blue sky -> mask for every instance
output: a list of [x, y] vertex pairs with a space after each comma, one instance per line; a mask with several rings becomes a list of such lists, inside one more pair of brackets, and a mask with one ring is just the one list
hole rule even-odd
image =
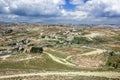
[[62, 23], [79, 24], [115, 24], [120, 24], [119, 22], [120, 20], [120, 0], [0, 0], [0, 21], [11, 22], [35, 22], [52, 23]]
[[63, 7], [65, 10], [74, 10], [76, 6], [76, 5], [70, 3], [70, 0], [65, 0], [66, 2], [65, 6], [64, 4]]

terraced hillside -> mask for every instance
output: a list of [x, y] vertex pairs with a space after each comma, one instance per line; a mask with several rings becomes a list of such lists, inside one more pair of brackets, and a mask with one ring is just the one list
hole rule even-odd
[[[90, 78], [94, 80], [107, 80], [111, 79], [115, 80], [120, 79], [120, 75], [119, 77], [120, 71], [120, 30], [119, 28], [115, 28], [93, 27], [74, 27], [68, 26], [70, 27], [63, 25], [64, 26], [58, 25], [43, 25], [27, 24], [19, 25], [21, 24], [13, 26], [8, 27], [0, 26], [0, 78], [1, 80], [5, 79], [6, 80], [16, 80], [24, 79], [29, 80], [30, 78], [34, 80], [35, 79], [36, 80], [40, 78], [44, 80], [44, 79], [49, 78], [52, 80], [54, 80], [56, 76], [58, 80], [61, 79], [66, 79], [70, 80], [74, 79], [78, 80], [80, 79], [84, 79], [86, 80]], [[106, 76], [101, 74], [106, 73]], [[35, 50], [30, 50], [33, 49]], [[68, 76], [70, 77], [65, 77]]]

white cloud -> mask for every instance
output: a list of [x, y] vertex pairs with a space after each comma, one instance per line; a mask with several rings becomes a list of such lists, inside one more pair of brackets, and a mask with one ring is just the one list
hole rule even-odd
[[[76, 6], [74, 10], [68, 11], [65, 9], [64, 8], [62, 5], [66, 5], [65, 0], [0, 0], [0, 20], [4, 20], [2, 19], [9, 20], [13, 20], [13, 21], [17, 20], [22, 21], [26, 20], [31, 21], [53, 21], [51, 20], [61, 22], [61, 21], [65, 22], [69, 21], [78, 22], [76, 21], [87, 23], [85, 22], [91, 23], [89, 22], [94, 23], [99, 22], [101, 23], [107, 21], [106, 23], [110, 22], [117, 23], [120, 18], [120, 0], [86, 0], [88, 1], [84, 3], [84, 1], [82, 0], [70, 0], [70, 4], [72, 4]], [[117, 19], [115, 18], [116, 16], [117, 18]]]
[[83, 19], [87, 17], [87, 13], [82, 11], [70, 11], [62, 10], [63, 17], [67, 18], [68, 19], [72, 19], [79, 20]]
[[83, 0], [71, 0], [71, 2], [69, 3], [76, 5], [83, 4], [84, 3]]
[[72, 14], [72, 18], [77, 20], [81, 22], [85, 21], [83, 22], [86, 23], [118, 23], [118, 20], [120, 20], [120, 0], [86, 0], [88, 1], [84, 3], [84, 1], [82, 0], [71, 0], [71, 4], [77, 5], [76, 6], [75, 10], [71, 12], [67, 12], [66, 15], [70, 15], [71, 16]]
[[[103, 16], [107, 17], [111, 16], [115, 16], [118, 15], [116, 16], [120, 15], [120, 9], [119, 11], [120, 7], [120, 0], [89, 0], [88, 2], [83, 4], [84, 5], [78, 5], [76, 9], [77, 10], [84, 11], [88, 13], [89, 13], [90, 16], [98, 16], [105, 17]], [[80, 0], [76, 0], [78, 1]]]
[[1, 0], [0, 3], [0, 12], [3, 13], [10, 13], [20, 15], [28, 15], [33, 16], [31, 15], [36, 16], [41, 15], [39, 16], [44, 15], [56, 15], [60, 14], [60, 10], [59, 6], [65, 4], [64, 0]]

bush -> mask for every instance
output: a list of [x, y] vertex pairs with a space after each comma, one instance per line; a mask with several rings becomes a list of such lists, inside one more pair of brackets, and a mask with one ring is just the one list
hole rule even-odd
[[82, 37], [75, 37], [72, 41], [72, 43], [77, 44], [87, 44], [92, 42], [87, 39], [88, 38]]
[[120, 55], [118, 54], [116, 54], [112, 56], [109, 56], [107, 61], [106, 66], [112, 67], [116, 69], [119, 68], [120, 68], [120, 62], [119, 64], [120, 60]]
[[7, 44], [9, 45], [7, 46], [15, 46], [16, 44], [16, 42], [12, 42]]
[[42, 35], [41, 38], [45, 38], [45, 35]]
[[98, 36], [93, 38], [94, 43], [98, 43], [96, 44], [101, 43], [108, 41], [103, 37], [100, 37]]
[[5, 33], [8, 34], [13, 32], [13, 30], [11, 29], [7, 30], [6, 29]]
[[30, 51], [30, 53], [43, 53], [43, 48], [41, 47], [32, 47]]

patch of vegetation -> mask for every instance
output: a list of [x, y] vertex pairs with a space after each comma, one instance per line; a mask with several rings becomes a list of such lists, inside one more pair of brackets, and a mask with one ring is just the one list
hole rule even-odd
[[42, 35], [41, 38], [45, 38], [45, 35]]
[[9, 29], [5, 31], [5, 34], [9, 34], [13, 32], [13, 30], [11, 29]]
[[9, 57], [6, 59], [11, 60], [11, 59], [14, 60], [22, 58], [28, 58], [26, 57], [30, 55], [25, 53], [20, 53], [16, 54], [17, 53], [13, 54]]
[[95, 44], [106, 42], [108, 40], [104, 37], [101, 37], [97, 36], [93, 38], [93, 43], [97, 43]]
[[107, 61], [106, 66], [112, 67], [116, 69], [119, 68], [120, 68], [120, 55], [118, 54], [114, 54], [113, 56], [109, 56]]
[[30, 53], [42, 53], [43, 52], [43, 48], [41, 47], [32, 47], [30, 51]]
[[[4, 79], [4, 80], [120, 80], [118, 78], [111, 78], [111, 79], [108, 78], [105, 78], [105, 77], [95, 77], [95, 76], [61, 76], [61, 75], [48, 75], [48, 76], [29, 76], [29, 77], [15, 77], [15, 78]], [[3, 80], [3, 79], [2, 80]]]
[[119, 41], [120, 41], [120, 35], [119, 35], [114, 38]]
[[120, 47], [111, 47], [112, 50], [118, 52], [120, 52]]
[[92, 42], [85, 37], [75, 37], [72, 41], [73, 44], [88, 44]]
[[41, 70], [46, 71], [62, 71], [60, 70], [65, 71], [69, 70], [73, 71], [71, 70], [75, 71], [73, 70], [79, 70], [76, 68], [70, 67], [56, 62], [51, 59], [48, 55], [44, 54], [40, 55], [41, 57], [42, 58], [37, 58], [23, 61], [19, 61], [15, 62], [16, 61], [12, 62], [14, 61], [6, 61], [0, 62], [0, 69], [31, 69], [40, 70], [43, 71]]
[[8, 46], [15, 46], [16, 45], [16, 41], [11, 41], [13, 42], [8, 43]]

